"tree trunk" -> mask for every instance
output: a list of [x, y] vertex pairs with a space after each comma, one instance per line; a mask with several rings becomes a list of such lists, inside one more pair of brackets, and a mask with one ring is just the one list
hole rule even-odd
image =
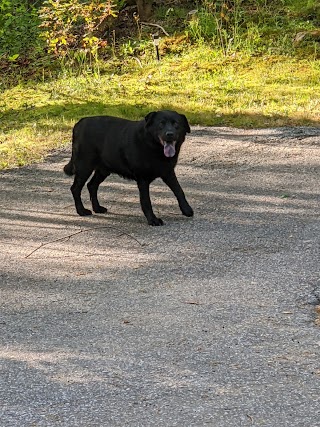
[[141, 21], [146, 21], [150, 18], [152, 10], [152, 6], [153, 0], [136, 0], [138, 11], [139, 16]]

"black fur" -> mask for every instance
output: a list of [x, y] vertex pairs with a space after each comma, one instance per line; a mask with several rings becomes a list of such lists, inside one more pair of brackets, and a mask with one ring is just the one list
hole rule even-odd
[[72, 156], [68, 164], [64, 166], [64, 172], [68, 175], [75, 175], [74, 182], [71, 188], [77, 212], [81, 216], [90, 215], [91, 211], [85, 208], [81, 200], [81, 190], [93, 172], [94, 173], [87, 186], [89, 191], [93, 209], [97, 213], [104, 213], [108, 210], [100, 205], [97, 197], [98, 187], [110, 173], [115, 173], [125, 178], [136, 181], [139, 189], [141, 206], [149, 225], [162, 225], [163, 221], [153, 213], [149, 192], [150, 183], [159, 176], [166, 183], [176, 196], [182, 213], [186, 216], [193, 216], [193, 211], [187, 201], [174, 172], [181, 146], [185, 139], [186, 134], [191, 131], [186, 117], [173, 111], [150, 112], [143, 121], [134, 121], [108, 116], [87, 117], [82, 119], [74, 126], [73, 133]]

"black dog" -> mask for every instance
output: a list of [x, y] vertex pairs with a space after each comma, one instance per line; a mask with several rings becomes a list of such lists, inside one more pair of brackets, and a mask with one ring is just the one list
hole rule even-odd
[[136, 181], [139, 189], [142, 210], [147, 219], [149, 225], [157, 226], [162, 225], [163, 221], [155, 216], [152, 207], [149, 192], [150, 183], [160, 176], [176, 196], [181, 210], [184, 215], [189, 217], [193, 216], [193, 211], [188, 202], [174, 172], [181, 146], [185, 139], [186, 133], [190, 133], [190, 128], [186, 117], [173, 111], [150, 112], [143, 121], [134, 121], [108, 116], [89, 117], [81, 119], [74, 127], [73, 132], [72, 155], [71, 160], [64, 168], [64, 172], [68, 175], [75, 175], [74, 183], [71, 187], [77, 213], [82, 216], [90, 215], [91, 211], [84, 208], [81, 198], [81, 190], [91, 175], [95, 171], [87, 186], [89, 191], [93, 209], [97, 213], [104, 213], [108, 210], [99, 204], [97, 196], [98, 187], [110, 173], [115, 173], [125, 178]]

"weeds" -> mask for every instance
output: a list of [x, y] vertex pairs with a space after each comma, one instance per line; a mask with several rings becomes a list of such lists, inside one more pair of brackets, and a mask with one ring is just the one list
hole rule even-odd
[[[247, 32], [243, 30], [243, 11], [240, 7], [242, 0], [234, 0], [231, 4], [226, 1], [220, 1], [214, 2], [205, 0], [202, 7], [196, 13], [192, 14], [188, 29], [191, 39], [203, 42], [209, 40], [215, 48], [220, 49], [225, 56], [238, 50], [245, 47], [249, 47], [249, 42], [254, 40], [253, 36], [252, 25], [247, 30]], [[255, 37], [255, 39], [260, 39], [260, 37]]]
[[[199, 43], [210, 42], [214, 49], [220, 49], [225, 56], [239, 52], [244, 52], [251, 55], [271, 54], [280, 55], [297, 55], [297, 50], [292, 41], [296, 33], [302, 29], [315, 29], [320, 15], [320, 7], [315, 0], [310, 0], [303, 6], [296, 0], [291, 0], [279, 3], [262, 1], [246, 2], [242, 0], [224, 0], [212, 1], [204, 0], [201, 7], [191, 16], [186, 31], [192, 40]], [[304, 52], [308, 55], [316, 55], [315, 46], [312, 42], [312, 49], [300, 49], [300, 53]], [[319, 51], [318, 41], [316, 45]]]

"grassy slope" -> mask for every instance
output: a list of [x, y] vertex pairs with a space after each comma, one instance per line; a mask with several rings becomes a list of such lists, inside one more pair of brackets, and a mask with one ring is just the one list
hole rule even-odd
[[0, 168], [19, 166], [41, 159], [49, 150], [62, 146], [70, 141], [71, 127], [80, 118], [87, 115], [105, 114], [116, 115], [136, 119], [142, 118], [149, 110], [166, 108], [175, 109], [186, 114], [192, 124], [219, 125], [228, 125], [240, 127], [255, 127], [297, 125], [318, 125], [320, 92], [320, 62], [316, 60], [300, 60], [283, 57], [245, 58], [237, 57], [227, 58], [217, 57], [214, 52], [204, 47], [193, 47], [180, 56], [165, 57], [159, 62], [142, 60], [142, 69], [133, 58], [120, 72], [102, 74], [99, 78], [91, 76], [73, 77], [42, 83], [19, 86], [6, 90], [1, 94], [0, 109]]

